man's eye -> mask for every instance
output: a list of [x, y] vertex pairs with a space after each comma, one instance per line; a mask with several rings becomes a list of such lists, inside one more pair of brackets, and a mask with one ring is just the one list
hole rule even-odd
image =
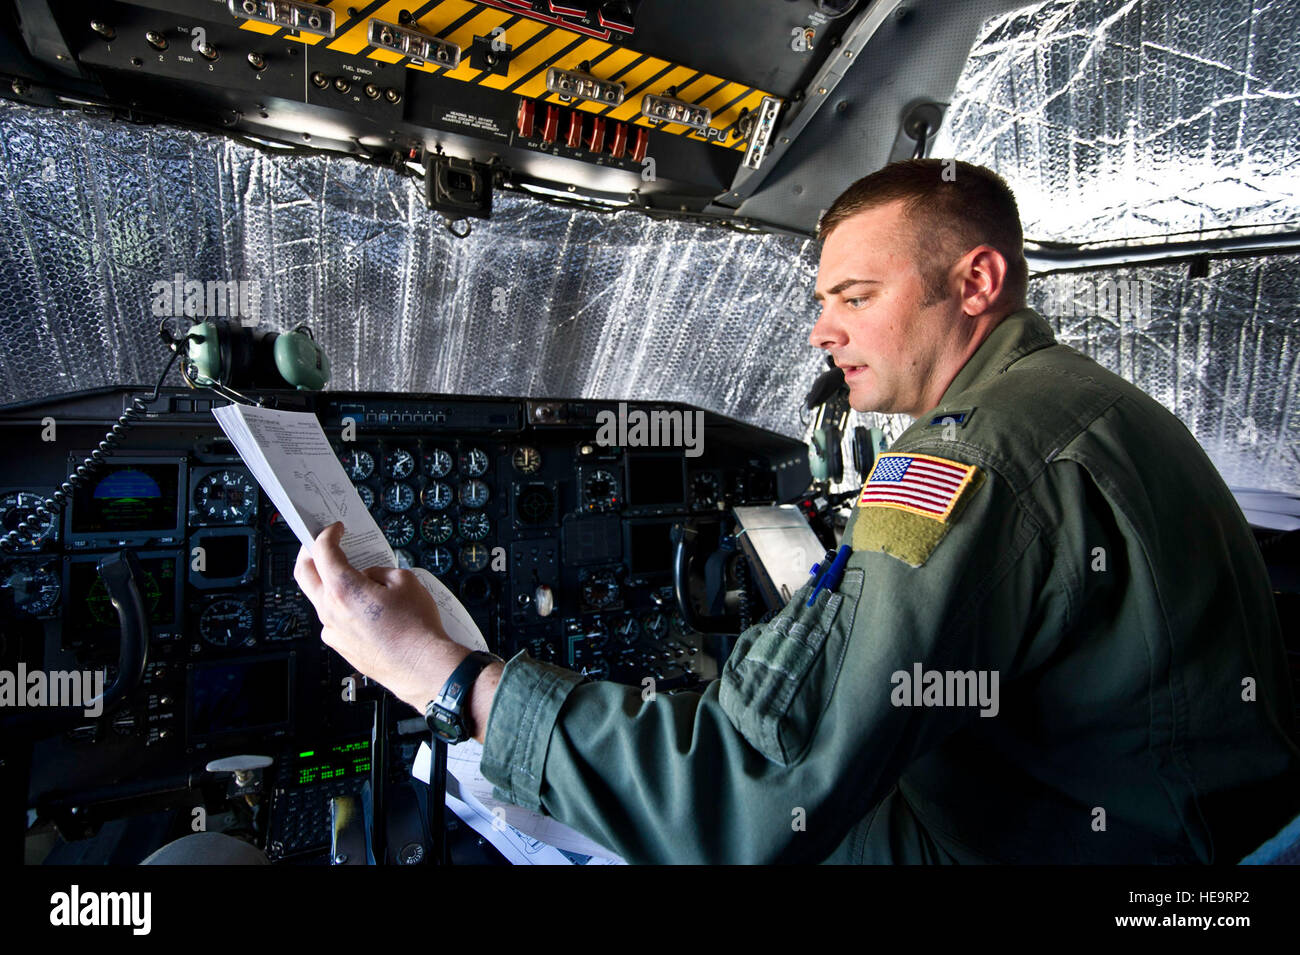
[[855, 309], [863, 307], [870, 300], [866, 297], [858, 297], [854, 298], [850, 298], [845, 300], [850, 307]]

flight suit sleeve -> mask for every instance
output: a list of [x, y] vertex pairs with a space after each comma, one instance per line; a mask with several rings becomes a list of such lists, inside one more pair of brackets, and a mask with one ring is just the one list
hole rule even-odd
[[997, 699], [927, 702], [916, 678], [926, 671], [1011, 672], [1025, 634], [1061, 608], [1044, 604], [1044, 580], [1052, 571], [1040, 527], [1019, 504], [1009, 486], [989, 470], [919, 567], [881, 550], [857, 549], [836, 592], [819, 591], [809, 608], [810, 581], [775, 618], [743, 632], [720, 677], [701, 692], [651, 693], [607, 682], [582, 683], [576, 674], [518, 655], [508, 663], [496, 692], [486, 735], [482, 771], [509, 801], [548, 813], [633, 862], [818, 862], [830, 855], [854, 825], [889, 792], [908, 763], [972, 719], [996, 718]]

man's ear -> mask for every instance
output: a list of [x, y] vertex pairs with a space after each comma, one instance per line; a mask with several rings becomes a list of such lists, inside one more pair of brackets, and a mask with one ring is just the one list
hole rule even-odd
[[957, 267], [961, 285], [961, 294], [964, 314], [978, 316], [989, 311], [998, 304], [1005, 290], [1009, 267], [1006, 258], [996, 249], [987, 245], [980, 245], [968, 252], [959, 262]]

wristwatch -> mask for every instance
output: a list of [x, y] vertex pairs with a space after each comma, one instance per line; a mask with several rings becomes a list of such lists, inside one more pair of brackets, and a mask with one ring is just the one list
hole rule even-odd
[[502, 659], [483, 650], [470, 653], [456, 668], [448, 678], [438, 695], [427, 704], [425, 714], [426, 723], [436, 737], [450, 744], [457, 744], [469, 738], [461, 708], [464, 698], [483, 668]]

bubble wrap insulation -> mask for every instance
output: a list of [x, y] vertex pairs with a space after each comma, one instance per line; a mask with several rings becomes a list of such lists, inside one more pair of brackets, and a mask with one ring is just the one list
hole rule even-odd
[[988, 20], [981, 30], [934, 145], [933, 155], [953, 156], [994, 168], [1007, 177], [1016, 193], [1027, 238], [1068, 242], [1114, 241], [1232, 227], [1300, 225], [1300, 3], [1285, 0], [1052, 0]]
[[156, 337], [153, 283], [185, 279], [256, 282], [261, 294], [260, 323], [282, 329], [306, 320], [332, 360], [332, 389], [682, 401], [790, 435], [803, 435], [798, 408], [820, 368], [820, 354], [808, 345], [817, 254], [809, 241], [564, 209], [507, 194], [497, 194], [492, 221], [474, 221], [471, 237], [458, 241], [422, 203], [420, 184], [386, 170], [339, 158], [273, 156], [225, 138], [3, 104], [0, 108], [0, 343], [0, 402], [123, 382], [153, 385], [168, 354]]
[[[982, 27], [931, 152], [992, 167], [1006, 178], [1016, 194], [1027, 239], [1064, 242], [1115, 242], [1240, 227], [1268, 231], [1300, 227], [1300, 5], [1291, 0], [1223, 0], [1191, 3], [1166, 0], [1052, 0], [992, 18]], [[1159, 267], [1046, 276], [1031, 281], [1028, 301], [1050, 320], [1059, 338], [1134, 382], [1182, 418], [1232, 485], [1298, 492], [1300, 488], [1300, 281], [1297, 256], [1217, 262], [1206, 279], [1188, 279], [1185, 267]], [[883, 425], [887, 436], [896, 436], [911, 420], [854, 414], [848, 424]], [[861, 476], [850, 471], [842, 487], [861, 484]], [[1107, 296], [1108, 282], [1125, 291]]]

